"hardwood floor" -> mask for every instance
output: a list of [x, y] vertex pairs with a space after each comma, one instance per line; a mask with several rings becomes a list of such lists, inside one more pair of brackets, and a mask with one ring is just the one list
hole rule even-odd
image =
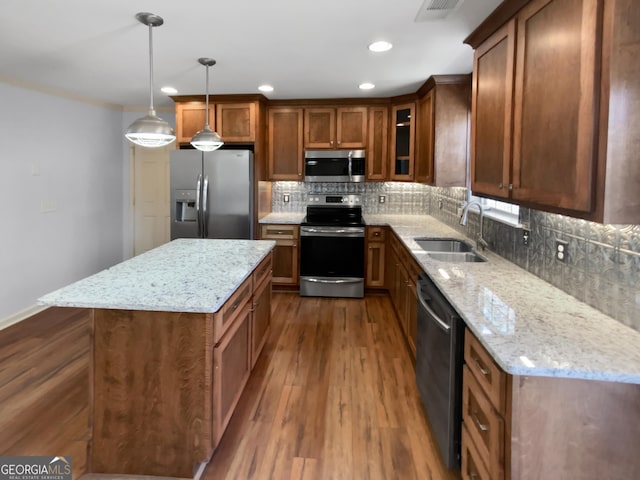
[[369, 296], [365, 299], [332, 299], [301, 297], [294, 293], [274, 293], [270, 336], [227, 430], [203, 476], [205, 480], [236, 479], [386, 479], [446, 480], [459, 478], [459, 474], [446, 471], [437, 453], [419, 401], [411, 358], [387, 295]]
[[87, 442], [89, 437], [88, 413], [89, 397], [89, 342], [90, 338], [89, 311], [84, 309], [50, 308], [0, 332], [0, 455], [72, 455], [73, 478], [77, 478], [85, 471]]

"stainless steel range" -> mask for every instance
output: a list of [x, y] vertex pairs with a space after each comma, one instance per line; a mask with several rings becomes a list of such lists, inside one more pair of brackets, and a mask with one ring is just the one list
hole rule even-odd
[[300, 295], [305, 296], [344, 297], [360, 298], [364, 296], [364, 260], [365, 226], [362, 216], [361, 199], [359, 195], [310, 195], [307, 206], [307, 215], [301, 224], [300, 271]]

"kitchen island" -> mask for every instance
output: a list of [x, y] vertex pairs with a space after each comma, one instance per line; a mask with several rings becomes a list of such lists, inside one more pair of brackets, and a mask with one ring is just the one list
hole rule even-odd
[[46, 305], [92, 308], [92, 327], [90, 383], [90, 428], [88, 473], [134, 474], [191, 478], [200, 464], [209, 460], [231, 416], [266, 338], [270, 320], [271, 272], [271, 251], [276, 243], [271, 241], [179, 239], [157, 248], [42, 297], [39, 302]]

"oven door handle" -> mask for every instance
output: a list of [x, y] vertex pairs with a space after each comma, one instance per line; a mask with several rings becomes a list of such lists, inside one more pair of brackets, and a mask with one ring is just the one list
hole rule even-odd
[[353, 230], [347, 229], [325, 229], [319, 228], [301, 227], [301, 235], [306, 236], [334, 236], [350, 236], [357, 237], [364, 236], [364, 229]]
[[451, 328], [451, 326], [441, 319], [429, 306], [424, 298], [422, 290], [418, 286], [418, 299], [421, 305], [426, 311], [429, 315], [438, 325], [442, 329], [448, 333]]
[[306, 277], [302, 280], [314, 283], [335, 284], [337, 284], [358, 283], [362, 281], [362, 279], [339, 279], [333, 280], [321, 279], [310, 277]]

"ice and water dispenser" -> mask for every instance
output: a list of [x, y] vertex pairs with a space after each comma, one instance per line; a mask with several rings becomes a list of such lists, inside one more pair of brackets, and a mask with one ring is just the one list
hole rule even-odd
[[195, 222], [197, 218], [196, 202], [197, 194], [197, 190], [175, 190], [175, 207], [176, 209], [175, 222]]

